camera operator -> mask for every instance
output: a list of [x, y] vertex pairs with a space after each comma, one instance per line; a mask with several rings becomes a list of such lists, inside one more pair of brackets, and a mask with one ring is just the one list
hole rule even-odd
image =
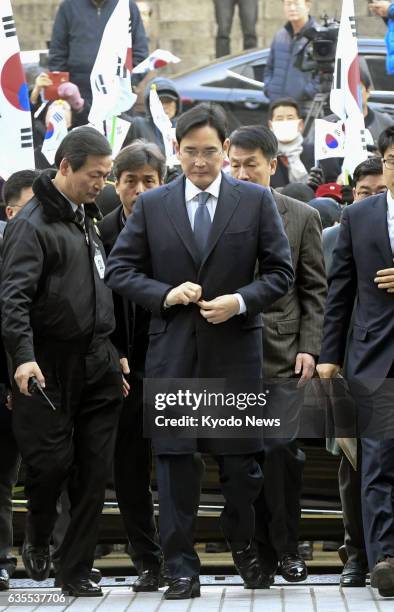
[[284, 14], [288, 21], [276, 34], [273, 39], [266, 68], [264, 92], [271, 102], [279, 98], [288, 97], [295, 98], [298, 103], [313, 99], [319, 88], [319, 78], [314, 76], [308, 71], [304, 71], [295, 65], [297, 61], [303, 52], [308, 40], [305, 36], [305, 32], [317, 26], [317, 22], [309, 15], [312, 0], [282, 0]]
[[388, 74], [394, 74], [394, 2], [386, 0], [369, 0], [369, 9], [373, 15], [382, 17], [388, 26], [387, 32], [385, 38], [387, 50], [386, 67]]

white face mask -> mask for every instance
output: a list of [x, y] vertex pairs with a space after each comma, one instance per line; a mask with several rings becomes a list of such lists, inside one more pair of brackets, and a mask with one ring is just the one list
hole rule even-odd
[[283, 143], [287, 143], [291, 142], [297, 138], [299, 131], [300, 119], [295, 120], [273, 121], [272, 124], [272, 129], [278, 141]]

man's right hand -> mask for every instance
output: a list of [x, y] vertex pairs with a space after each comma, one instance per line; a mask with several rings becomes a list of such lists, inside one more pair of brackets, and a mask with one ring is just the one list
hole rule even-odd
[[15, 372], [14, 377], [19, 389], [22, 394], [29, 396], [31, 395], [28, 391], [28, 384], [29, 378], [34, 376], [42, 387], [45, 387], [45, 380], [40, 368], [36, 362], [27, 362], [20, 365]]
[[200, 300], [202, 293], [202, 288], [201, 286], [191, 282], [186, 282], [174, 288], [168, 293], [164, 303], [165, 307], [170, 307], [176, 305], [187, 305], [191, 303], [196, 303]]
[[389, 8], [392, 2], [387, 0], [374, 0], [374, 2], [370, 3], [369, 3], [368, 7], [369, 9], [374, 15], [382, 17], [387, 17], [388, 11]]
[[319, 364], [316, 366], [316, 370], [318, 374], [321, 379], [328, 379], [333, 378], [338, 374], [340, 370], [340, 366], [335, 364], [327, 363], [322, 363], [324, 364]]

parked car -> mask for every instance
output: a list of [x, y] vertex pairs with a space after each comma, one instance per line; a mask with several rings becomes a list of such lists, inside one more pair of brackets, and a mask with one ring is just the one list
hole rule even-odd
[[[206, 65], [177, 74], [172, 77], [181, 94], [185, 109], [201, 102], [217, 102], [221, 104], [227, 113], [230, 129], [234, 129], [239, 126], [260, 123], [266, 119], [269, 102], [263, 92], [264, 74], [269, 52], [267, 48], [252, 50], [238, 54], [221, 58]], [[394, 76], [386, 73], [385, 61], [386, 57], [386, 47], [383, 39], [367, 39], [361, 38], [358, 42], [360, 57], [364, 57], [371, 82], [371, 95], [369, 101], [372, 108], [394, 115]]]

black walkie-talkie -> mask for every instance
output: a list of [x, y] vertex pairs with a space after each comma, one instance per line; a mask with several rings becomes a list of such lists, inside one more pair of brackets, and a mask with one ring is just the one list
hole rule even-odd
[[28, 383], [28, 390], [30, 394], [35, 394], [40, 393], [42, 396], [54, 411], [56, 411], [56, 407], [54, 405], [48, 397], [43, 389], [43, 388], [35, 376], [33, 376], [29, 378]]

